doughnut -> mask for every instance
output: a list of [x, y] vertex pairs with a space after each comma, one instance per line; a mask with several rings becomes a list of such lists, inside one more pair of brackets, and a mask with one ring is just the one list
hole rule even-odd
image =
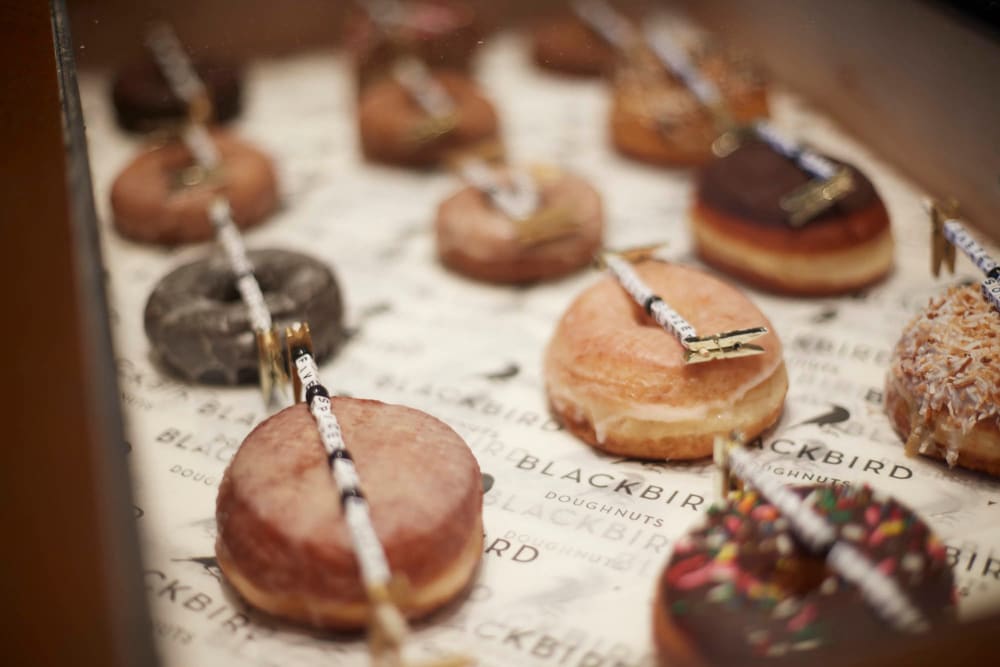
[[762, 141], [748, 140], [727, 156], [709, 163], [699, 172], [690, 217], [696, 251], [702, 260], [719, 269], [767, 290], [792, 295], [834, 295], [856, 290], [881, 280], [892, 268], [893, 242], [887, 211], [873, 185], [860, 171], [849, 165], [854, 181], [853, 190], [825, 211], [801, 227], [793, 227], [779, 204], [782, 197], [806, 183], [812, 177]]
[[[319, 627], [344, 630], [365, 628], [369, 608], [339, 496], [317, 428], [304, 403], [285, 409], [260, 424], [247, 436], [224, 474], [217, 500], [217, 559], [226, 579], [251, 605], [276, 616]], [[477, 567], [483, 547], [482, 506], [482, 480], [476, 460], [462, 438], [441, 421], [411, 408], [368, 400], [334, 397], [331, 404], [363, 485], [375, 530], [394, 574], [406, 576], [411, 591], [400, 607], [407, 617], [419, 617], [437, 609], [465, 590]]]
[[[122, 129], [133, 132], [145, 132], [184, 122], [188, 115], [188, 105], [175, 96], [156, 63], [151, 60], [145, 60], [123, 68], [117, 75], [112, 86], [112, 98], [117, 121]], [[208, 89], [213, 111], [212, 120], [217, 123], [226, 123], [238, 115], [241, 107], [241, 73], [239, 68], [224, 62], [204, 60], [194, 62], [194, 69]]]
[[885, 398], [886, 411], [894, 428], [906, 444], [907, 451], [945, 460], [949, 466], [960, 466], [1000, 476], [1000, 316], [983, 297], [978, 284], [952, 288], [931, 300], [927, 308], [906, 326], [893, 352], [886, 381]]
[[483, 96], [474, 82], [466, 76], [454, 71], [439, 71], [431, 74], [455, 102], [458, 116], [455, 127], [434, 138], [422, 141], [416, 137], [429, 118], [403, 85], [392, 78], [386, 78], [372, 84], [362, 95], [359, 110], [359, 122], [362, 152], [372, 161], [409, 166], [423, 166], [436, 164], [444, 160], [454, 151], [483, 142], [498, 139], [498, 119], [492, 104]]
[[740, 290], [704, 272], [685, 266], [646, 261], [634, 267], [640, 278], [669, 305], [691, 323], [701, 336], [765, 325], [771, 332], [756, 340], [765, 350], [763, 354], [696, 364], [685, 364], [682, 344], [653, 321], [609, 274], [576, 298], [560, 320], [545, 353], [544, 372], [547, 394], [554, 413], [569, 431], [588, 444], [613, 454], [646, 459], [694, 459], [711, 455], [714, 438], [737, 430], [750, 440], [775, 423], [781, 414], [788, 383], [779, 339], [766, 318]]
[[541, 204], [538, 211], [559, 210], [577, 227], [567, 234], [535, 243], [524, 243], [519, 236], [517, 224], [491, 203], [488, 196], [475, 187], [467, 186], [440, 204], [435, 223], [437, 252], [443, 264], [455, 271], [478, 280], [499, 283], [524, 283], [559, 277], [589, 264], [601, 245], [603, 226], [603, 212], [600, 196], [593, 187], [580, 177], [558, 170], [548, 170], [537, 174]]
[[[791, 532], [788, 520], [753, 491], [732, 494], [727, 502], [710, 508], [704, 524], [678, 539], [657, 585], [654, 604], [653, 632], [661, 666], [691, 667], [711, 664], [758, 665], [852, 664], [868, 647], [897, 632], [868, 605], [857, 588], [828, 567], [821, 557], [811, 554]], [[922, 613], [932, 627], [953, 620], [953, 577], [944, 546], [923, 521], [903, 505], [866, 487], [838, 486], [797, 487], [795, 491], [834, 526], [838, 539], [852, 545], [895, 582], [909, 602]]]
[[534, 60], [538, 66], [559, 73], [584, 77], [598, 76], [611, 71], [619, 56], [617, 51], [607, 41], [591, 28], [573, 12], [567, 11], [544, 19], [534, 27], [532, 39]]
[[351, 13], [345, 23], [345, 43], [353, 58], [360, 90], [385, 75], [391, 64], [401, 56], [413, 56], [423, 61], [430, 67], [467, 71], [472, 55], [480, 43], [480, 31], [474, 10], [466, 5], [440, 0], [398, 2], [402, 15], [391, 34], [384, 33], [372, 20], [368, 13], [360, 10]]
[[209, 206], [218, 192], [223, 193], [229, 201], [237, 227], [246, 228], [260, 223], [277, 208], [278, 196], [276, 175], [271, 160], [256, 148], [221, 131], [213, 131], [212, 136], [223, 160], [219, 175], [206, 175], [199, 184], [185, 185], [184, 181], [195, 163], [192, 155], [182, 142], [172, 142], [154, 147], [140, 154], [115, 179], [111, 191], [111, 202], [115, 227], [124, 237], [141, 242], [171, 245], [214, 239], [214, 230], [209, 214]]
[[[656, 62], [623, 67], [616, 72], [610, 117], [610, 132], [613, 145], [623, 155], [650, 164], [674, 166], [699, 166], [713, 159], [712, 144], [720, 132], [712, 115], [683, 84]], [[693, 59], [704, 77], [716, 85], [724, 99], [727, 112], [738, 122], [746, 122], [768, 115], [767, 87], [761, 76], [743, 61], [732, 59], [719, 50], [713, 50]]]
[[[219, 254], [178, 267], [159, 281], [147, 301], [144, 314], [145, 330], [155, 356], [186, 380], [208, 384], [248, 384], [258, 382], [258, 355], [255, 335], [251, 328], [249, 313], [237, 290], [235, 278], [226, 257]], [[325, 264], [308, 256], [284, 250], [259, 250], [247, 252], [277, 331], [297, 321], [306, 321], [311, 326], [316, 355], [320, 359], [330, 356], [343, 340], [341, 296], [336, 279]]]

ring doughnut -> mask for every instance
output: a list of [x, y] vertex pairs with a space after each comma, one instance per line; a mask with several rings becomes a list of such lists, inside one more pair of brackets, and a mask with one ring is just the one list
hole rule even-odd
[[442, 263], [455, 271], [479, 280], [500, 283], [524, 283], [552, 278], [566, 274], [588, 264], [601, 245], [603, 226], [603, 211], [600, 197], [596, 190], [580, 177], [561, 171], [548, 170], [537, 175], [541, 201], [540, 211], [562, 209], [576, 227], [567, 234], [532, 244], [521, 242], [517, 224], [493, 206], [486, 195], [472, 186], [467, 186], [440, 204], [435, 223], [437, 251]]
[[697, 179], [696, 192], [690, 216], [696, 251], [706, 263], [767, 290], [794, 295], [832, 295], [853, 291], [882, 279], [892, 268], [893, 242], [887, 211], [873, 185], [860, 171], [851, 167], [855, 187], [845, 197], [801, 227], [792, 227], [779, 203], [784, 196], [809, 181], [810, 176], [762, 141], [749, 140], [725, 157], [716, 160], [703, 167]]
[[[186, 380], [209, 384], [244, 384], [258, 381], [258, 351], [247, 308], [241, 300], [228, 260], [220, 254], [180, 266], [162, 279], [151, 293], [144, 311], [145, 329], [155, 355]], [[310, 323], [316, 356], [320, 360], [332, 354], [343, 339], [341, 298], [336, 279], [326, 265], [306, 255], [282, 250], [256, 250], [247, 253], [278, 332], [298, 320]]]
[[[145, 60], [122, 69], [117, 75], [112, 86], [112, 99], [118, 123], [122, 129], [133, 132], [145, 132], [184, 122], [188, 115], [188, 104], [175, 96], [156, 63], [151, 60]], [[230, 121], [240, 112], [242, 91], [240, 68], [224, 62], [202, 60], [194, 63], [194, 69], [207, 88], [212, 104], [212, 121], [221, 124]]]
[[532, 39], [534, 60], [538, 66], [559, 73], [585, 77], [598, 76], [611, 71], [618, 58], [618, 54], [616, 50], [572, 12], [563, 12], [540, 22], [535, 26]]
[[682, 345], [654, 322], [609, 275], [579, 295], [562, 317], [546, 351], [544, 371], [548, 397], [555, 414], [573, 434], [598, 449], [625, 456], [652, 459], [693, 459], [711, 455], [714, 437], [737, 430], [750, 440], [776, 422], [781, 413], [788, 383], [779, 340], [766, 318], [740, 290], [702, 271], [679, 265], [646, 261], [634, 268], [655, 293], [688, 320], [702, 335], [761, 326], [771, 331], [757, 340], [766, 352], [757, 355], [690, 365], [685, 364]]
[[[704, 524], [678, 540], [658, 583], [654, 605], [653, 633], [662, 666], [690, 667], [712, 664], [752, 665], [835, 664], [853, 659], [895, 631], [867, 605], [859, 590], [826, 566], [823, 559], [808, 552], [790, 531], [789, 522], [754, 492], [748, 490], [709, 510]], [[950, 621], [953, 614], [953, 578], [942, 543], [919, 518], [901, 504], [865, 487], [835, 486], [797, 487], [796, 492], [812, 500], [811, 508], [829, 520], [836, 528], [838, 539], [852, 544], [872, 563], [891, 578], [932, 626]]]
[[431, 74], [455, 102], [458, 115], [455, 126], [443, 134], [424, 140], [419, 140], [416, 135], [428, 120], [428, 116], [402, 85], [391, 78], [384, 78], [370, 85], [362, 95], [359, 108], [359, 123], [362, 149], [365, 156], [372, 161], [411, 166], [432, 165], [443, 161], [452, 151], [498, 138], [498, 119], [492, 104], [483, 96], [474, 82], [460, 73], [451, 71], [438, 71]]
[[906, 326], [894, 350], [886, 382], [886, 411], [893, 426], [906, 443], [907, 453], [919, 453], [945, 460], [951, 467], [956, 465], [1000, 476], [1000, 315], [983, 298], [978, 285], [952, 288], [932, 299], [927, 308]]
[[241, 229], [258, 224], [274, 211], [278, 203], [277, 180], [271, 160], [254, 147], [223, 132], [216, 131], [211, 134], [222, 157], [220, 175], [206, 175], [196, 184], [186, 185], [184, 181], [188, 174], [200, 175], [199, 169], [192, 170], [193, 158], [182, 142], [173, 142], [155, 147], [140, 154], [121, 172], [112, 185], [111, 198], [115, 228], [125, 237], [136, 241], [169, 245], [210, 240], [215, 236], [209, 213], [210, 205], [217, 193], [221, 192], [229, 201], [235, 222]]
[[[216, 552], [220, 568], [230, 583], [252, 605], [274, 615], [325, 628], [360, 629], [366, 625], [369, 607], [336, 487], [316, 425], [303, 403], [271, 416], [248, 435], [225, 472], [218, 494]], [[334, 397], [332, 405], [365, 490], [373, 524], [394, 574], [406, 576], [412, 592], [400, 607], [409, 618], [425, 615], [462, 593], [474, 574], [482, 551], [482, 479], [475, 459], [461, 437], [437, 419], [414, 409], [375, 401]]]

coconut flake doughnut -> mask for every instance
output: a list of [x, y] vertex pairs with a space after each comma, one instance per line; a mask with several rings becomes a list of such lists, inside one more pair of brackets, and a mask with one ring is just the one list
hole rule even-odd
[[[651, 164], [673, 166], [697, 166], [713, 159], [712, 144], [720, 133], [712, 115], [682, 83], [671, 76], [660, 64], [623, 67], [616, 73], [610, 120], [612, 143], [619, 152], [628, 157]], [[748, 122], [768, 115], [767, 87], [761, 75], [746, 64], [723, 55], [721, 51], [712, 51], [710, 55], [696, 60], [696, 65], [705, 77], [717, 86], [725, 101], [727, 110], [736, 122]]]
[[835, 295], [857, 290], [883, 279], [892, 268], [894, 245], [887, 211], [872, 183], [858, 170], [849, 165], [854, 178], [853, 190], [825, 211], [802, 226], [793, 228], [779, 203], [782, 197], [809, 181], [811, 176], [762, 141], [748, 140], [727, 156], [709, 163], [699, 173], [690, 218], [697, 253], [706, 263], [762, 288], [779, 293], [803, 296]]
[[905, 442], [908, 453], [918, 453], [944, 460], [951, 466], [956, 465], [1000, 476], [1000, 315], [983, 298], [978, 284], [952, 288], [932, 299], [924, 311], [906, 326], [894, 350], [886, 382], [886, 411], [894, 428]]
[[173, 142], [154, 147], [140, 154], [121, 172], [112, 185], [111, 200], [115, 228], [126, 238], [141, 242], [171, 245], [214, 239], [214, 230], [208, 210], [217, 193], [222, 193], [229, 201], [235, 223], [241, 228], [246, 228], [260, 223], [277, 208], [278, 200], [277, 180], [271, 160], [256, 148], [221, 131], [212, 131], [212, 137], [221, 155], [222, 164], [218, 178], [210, 177], [197, 185], [185, 185], [182, 179], [186, 170], [194, 165], [193, 157], [183, 142]]
[[425, 112], [401, 84], [391, 77], [382, 79], [368, 87], [362, 96], [359, 108], [359, 123], [362, 151], [367, 158], [373, 161], [408, 166], [425, 166], [440, 163], [454, 151], [498, 138], [498, 119], [494, 108], [471, 79], [455, 71], [439, 71], [431, 74], [450, 96], [456, 105], [458, 116], [456, 126], [438, 137], [425, 141], [416, 140], [415, 135], [429, 119]]
[[[897, 632], [866, 603], [859, 589], [828, 568], [823, 559], [808, 552], [791, 532], [789, 522], [771, 505], [750, 490], [710, 509], [703, 524], [678, 540], [656, 588], [653, 631], [661, 666], [850, 664], [870, 646]], [[799, 487], [796, 492], [809, 499], [812, 509], [833, 524], [839, 539], [851, 544], [893, 581], [933, 627], [951, 622], [954, 614], [953, 577], [944, 546], [923, 521], [905, 506], [866, 487], [842, 486]]]
[[[216, 553], [220, 567], [229, 582], [251, 605], [276, 616], [319, 627], [337, 629], [360, 629], [367, 625], [369, 606], [337, 489], [317, 427], [304, 403], [285, 409], [263, 422], [247, 436], [225, 473], [218, 492]], [[408, 617], [423, 616], [447, 603], [467, 587], [479, 563], [483, 543], [481, 474], [475, 459], [461, 437], [439, 420], [415, 409], [368, 400], [334, 397], [331, 404], [362, 482], [376, 534], [383, 545], [392, 573], [406, 577], [412, 592], [400, 607]]]
[[531, 244], [523, 243], [518, 236], [517, 224], [491, 203], [488, 196], [472, 186], [467, 186], [441, 203], [435, 221], [437, 252], [443, 264], [460, 273], [479, 280], [498, 283], [524, 283], [548, 279], [564, 275], [589, 264], [601, 246], [603, 229], [603, 211], [600, 196], [594, 188], [582, 178], [560, 170], [546, 169], [537, 173], [541, 202], [540, 211], [550, 207], [563, 210], [577, 228], [565, 235]]
[[578, 296], [563, 315], [547, 348], [544, 365], [547, 392], [553, 411], [573, 434], [594, 447], [615, 454], [644, 459], [694, 459], [711, 455], [715, 436], [738, 430], [749, 440], [775, 423], [781, 414], [788, 383], [779, 339], [765, 316], [740, 290], [700, 270], [680, 265], [646, 261], [635, 266], [637, 272], [653, 291], [694, 326], [701, 336], [766, 325], [770, 332], [754, 341], [766, 350], [758, 355], [686, 365], [681, 343], [655, 323], [631, 298], [612, 276], [607, 276]]

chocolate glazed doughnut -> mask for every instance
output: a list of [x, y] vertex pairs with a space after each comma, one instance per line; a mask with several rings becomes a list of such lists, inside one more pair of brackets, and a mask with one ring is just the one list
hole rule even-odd
[[[112, 97], [118, 124], [127, 131], [144, 132], [183, 122], [188, 115], [188, 105], [174, 95], [158, 66], [153, 61], [144, 61], [122, 69], [115, 78], [112, 89]], [[202, 60], [194, 63], [195, 71], [205, 84], [212, 102], [213, 122], [224, 123], [234, 118], [240, 111], [242, 94], [241, 71], [233, 65], [217, 61]]]
[[276, 208], [278, 202], [277, 179], [270, 159], [254, 147], [217, 130], [211, 136], [222, 157], [221, 174], [207, 175], [202, 182], [194, 185], [184, 185], [185, 171], [194, 165], [194, 158], [182, 142], [173, 142], [153, 148], [139, 155], [118, 176], [112, 186], [111, 199], [115, 227], [125, 237], [136, 241], [172, 245], [213, 239], [215, 234], [208, 210], [218, 192], [228, 199], [236, 225], [245, 228], [260, 223]]
[[[223, 256], [217, 255], [178, 267], [159, 282], [148, 299], [144, 315], [145, 329], [154, 353], [167, 365], [187, 380], [210, 384], [247, 384], [259, 381], [256, 341], [247, 310], [238, 293], [230, 266]], [[332, 354], [343, 339], [341, 298], [336, 279], [326, 265], [306, 255], [282, 250], [258, 250], [247, 253], [278, 332], [296, 321], [307, 321], [311, 327], [316, 359], [320, 360]]]
[[791, 226], [779, 203], [784, 196], [808, 182], [811, 177], [792, 162], [761, 141], [748, 140], [728, 155], [706, 165], [698, 175], [695, 199], [690, 214], [696, 250], [705, 262], [765, 289], [795, 295], [831, 295], [853, 291], [882, 279], [892, 268], [893, 243], [888, 214], [872, 183], [858, 170], [849, 165], [855, 185], [846, 196], [815, 218], [798, 228]]
[[[654, 637], [662, 666], [689, 667], [712, 664], [757, 665], [851, 664], [869, 646], [894, 630], [865, 602], [860, 591], [826, 566], [824, 560], [808, 552], [790, 531], [789, 522], [754, 492], [744, 492], [709, 510], [704, 524], [678, 540], [658, 584], [654, 606]], [[890, 579], [933, 626], [953, 620], [953, 578], [942, 542], [907, 507], [866, 487], [840, 486], [804, 487], [795, 490], [837, 530], [838, 539], [850, 543]]]
[[362, 96], [359, 108], [359, 123], [362, 149], [365, 156], [373, 161], [412, 166], [431, 165], [441, 162], [452, 151], [484, 141], [497, 139], [498, 133], [498, 119], [492, 104], [484, 97], [471, 79], [457, 72], [439, 71], [432, 75], [455, 102], [458, 116], [456, 126], [441, 135], [422, 141], [418, 140], [416, 134], [429, 117], [400, 83], [391, 78], [385, 78], [371, 85]]

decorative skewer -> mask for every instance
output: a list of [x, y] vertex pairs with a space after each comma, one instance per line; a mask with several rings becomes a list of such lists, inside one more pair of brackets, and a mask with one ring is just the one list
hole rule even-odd
[[[650, 288], [639, 276], [629, 261], [619, 253], [606, 252], [600, 259], [636, 303], [658, 324], [677, 339], [685, 349], [685, 363], [699, 363], [761, 354], [766, 350], [748, 342], [768, 333], [766, 326], [720, 333], [700, 337], [694, 327]], [[649, 257], [647, 253], [638, 258]]]
[[1000, 265], [989, 254], [968, 232], [961, 221], [957, 217], [957, 205], [950, 203], [946, 205], [933, 200], [927, 200], [926, 205], [932, 224], [932, 272], [936, 278], [939, 274], [942, 263], [946, 265], [949, 273], [954, 273], [955, 267], [956, 246], [987, 276], [981, 283], [982, 296], [1000, 313]]
[[[261, 390], [267, 404], [271, 406], [283, 397], [287, 380], [278, 337], [240, 233], [234, 221], [229, 201], [221, 194], [215, 194], [208, 212], [217, 238], [225, 253], [236, 280], [236, 286], [248, 311], [258, 350], [258, 365]], [[158, 24], [148, 33], [147, 44], [172, 91], [189, 105], [189, 122], [180, 134], [205, 178], [219, 175], [222, 166], [220, 154], [205, 125], [211, 117], [211, 104], [205, 85], [198, 77], [176, 35], [167, 24]]]
[[[341, 503], [371, 611], [369, 638], [372, 666], [377, 667], [400, 667], [404, 665], [403, 648], [409, 631], [407, 622], [398, 605], [405, 599], [407, 587], [404, 579], [393, 576], [383, 547], [374, 528], [369, 509], [353, 459], [345, 443], [340, 426], [332, 409], [329, 391], [320, 383], [318, 368], [312, 353], [311, 335], [307, 324], [296, 324], [286, 329], [285, 336], [290, 375], [293, 381], [294, 401], [306, 403], [319, 431], [335, 483], [340, 493]], [[460, 667], [473, 664], [468, 658], [457, 656], [420, 664], [424, 667]]]
[[592, 30], [611, 46], [624, 55], [630, 54], [640, 42], [640, 36], [628, 18], [617, 11], [609, 4], [603, 0], [574, 0], [570, 5], [573, 12]]
[[724, 467], [724, 474], [727, 480], [723, 488], [727, 496], [733, 480], [738, 479], [745, 485], [751, 486], [785, 518], [798, 539], [814, 554], [824, 556], [827, 567], [857, 587], [862, 596], [880, 617], [898, 631], [912, 634], [929, 630], [929, 624], [919, 609], [915, 606], [892, 578], [884, 573], [851, 543], [839, 539], [836, 527], [812, 509], [809, 502], [767, 474], [750, 453], [742, 447], [742, 438], [737, 434], [732, 434], [727, 438], [717, 438], [715, 443], [716, 455]]

